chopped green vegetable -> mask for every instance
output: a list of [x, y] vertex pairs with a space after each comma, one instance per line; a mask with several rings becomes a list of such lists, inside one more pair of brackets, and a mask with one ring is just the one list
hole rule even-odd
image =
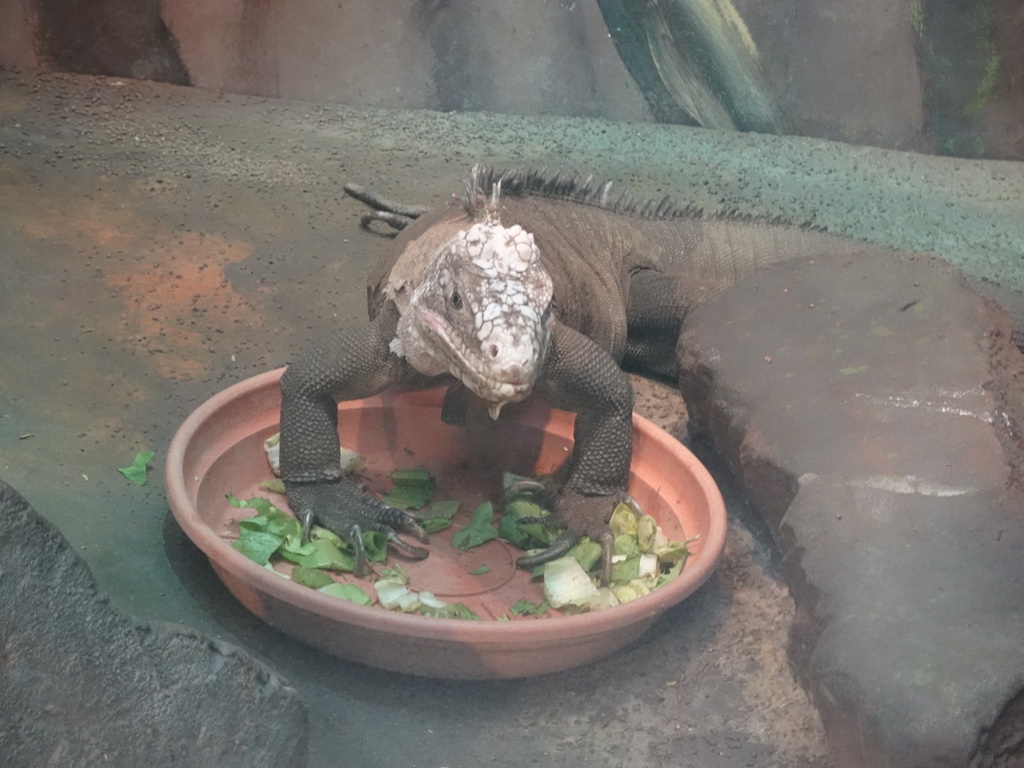
[[239, 523], [240, 529], [267, 532], [283, 537], [302, 532], [298, 521], [275, 508], [270, 507], [265, 511], [259, 513], [253, 517], [242, 519]]
[[255, 509], [260, 513], [254, 517], [244, 519], [239, 522], [240, 532], [240, 539], [244, 539], [250, 531], [270, 534], [282, 537], [282, 550], [294, 554], [309, 554], [312, 550], [309, 544], [301, 545], [301, 526], [297, 520], [272, 505], [268, 500], [258, 497], [245, 500], [238, 499], [229, 494], [227, 499], [234, 507]]
[[288, 574], [278, 571], [271, 562], [269, 562], [263, 566], [264, 569], [277, 576], [286, 579], [290, 578]]
[[463, 550], [468, 550], [498, 537], [498, 531], [493, 525], [493, 506], [491, 502], [484, 502], [474, 512], [470, 523], [465, 527], [453, 535], [451, 542], [453, 547]]
[[[364, 531], [363, 535], [364, 553], [369, 562], [385, 562], [387, 555], [387, 535], [380, 532], [374, 531]], [[314, 525], [310, 530], [310, 539], [323, 539], [330, 542], [339, 549], [345, 552], [354, 554], [354, 550], [348, 542], [334, 532], [320, 526]]]
[[312, 525], [310, 532], [310, 538], [323, 539], [331, 542], [340, 549], [349, 549], [348, 543], [335, 533], [330, 530], [317, 525]]
[[631, 557], [639, 555], [639, 549], [636, 536], [628, 534], [620, 534], [615, 537], [613, 545], [613, 555]]
[[[603, 555], [601, 545], [585, 536], [565, 556], [535, 568], [533, 576], [542, 578], [545, 598], [539, 605], [522, 599], [499, 619], [509, 620], [511, 616], [542, 615], [552, 606], [566, 615], [604, 609], [640, 597], [678, 577], [687, 559], [689, 542], [670, 541], [650, 514], [637, 514], [629, 505], [619, 504], [608, 522], [614, 536], [611, 586], [598, 588], [598, 575]], [[264, 498], [241, 499], [229, 494], [227, 498], [234, 507], [254, 510], [257, 515], [239, 521], [240, 538], [231, 545], [253, 561], [272, 569], [272, 558], [282, 557], [295, 564], [290, 577], [297, 583], [360, 604], [369, 605], [373, 600], [356, 585], [336, 583], [327, 570], [353, 571], [355, 565], [353, 548], [338, 535], [319, 526], [312, 526], [308, 543], [301, 544], [302, 524]], [[526, 494], [507, 503], [499, 524], [495, 525], [493, 504], [486, 502], [475, 509], [468, 524], [452, 536], [452, 546], [465, 551], [499, 537], [531, 553], [546, 547], [560, 534], [539, 522], [523, 523], [523, 518], [541, 519], [549, 513]], [[409, 576], [399, 563], [380, 569], [374, 586], [377, 601], [383, 608], [441, 618], [480, 619], [463, 603], [449, 604], [425, 590], [418, 591], [409, 587]], [[435, 480], [424, 468], [392, 472], [393, 490], [384, 500], [397, 508], [422, 510], [430, 504], [429, 510], [417, 515], [423, 528], [432, 534], [451, 525], [460, 503], [454, 500], [429, 503], [435, 490]], [[363, 540], [366, 558], [374, 562], [386, 561], [388, 537], [378, 532], [365, 532]], [[285, 490], [279, 479], [260, 483], [265, 490], [281, 493]], [[466, 572], [471, 575], [488, 574], [492, 568], [484, 564]], [[506, 487], [519, 478], [506, 473]]]
[[285, 494], [285, 489], [284, 482], [279, 478], [274, 478], [270, 480], [260, 482], [259, 487], [266, 490], [283, 495]]
[[610, 587], [599, 587], [597, 595], [586, 604], [586, 611], [594, 611], [616, 606], [620, 604], [620, 602]]
[[434, 534], [451, 527], [452, 523], [450, 518], [437, 517], [435, 518], [429, 518], [418, 523], [425, 533], [430, 534]]
[[[541, 523], [520, 523], [521, 518], [540, 518], [546, 515], [548, 511], [534, 501], [530, 493], [515, 497], [505, 504], [499, 526], [499, 537], [523, 550], [547, 547], [557, 536], [559, 531], [547, 528]], [[503, 487], [507, 489], [516, 482], [526, 478], [506, 471], [503, 475]]]
[[651, 551], [655, 544], [657, 535], [658, 527], [654, 518], [648, 514], [642, 514], [637, 522], [637, 542], [640, 552], [647, 552]]
[[536, 604], [530, 601], [523, 599], [514, 604], [510, 609], [511, 615], [541, 615], [548, 610], [549, 606], [546, 600]]
[[461, 502], [455, 500], [433, 502], [430, 506], [430, 517], [420, 522], [421, 527], [428, 533], [435, 533], [449, 527], [452, 523], [452, 519], [457, 512]]
[[390, 475], [393, 485], [391, 492], [382, 499], [387, 503], [399, 509], [410, 510], [419, 510], [429, 503], [435, 490], [435, 481], [428, 471], [422, 468], [402, 470], [395, 470]]
[[231, 546], [251, 560], [260, 565], [266, 565], [271, 557], [279, 548], [283, 542], [283, 537], [260, 531], [247, 531], [237, 540], [233, 542]]
[[619, 503], [615, 508], [609, 521], [609, 525], [616, 537], [622, 535], [628, 535], [636, 537], [637, 533], [637, 518], [635, 513], [631, 507], [623, 503]]
[[443, 618], [469, 620], [480, 620], [480, 617], [476, 614], [463, 603], [456, 603], [452, 604], [447, 604], [442, 608], [432, 608], [421, 604], [420, 613], [424, 616], [436, 618]]
[[372, 604], [372, 600], [361, 588], [354, 584], [344, 584], [331, 581], [332, 583], [319, 588], [317, 591], [358, 604], [368, 606]]
[[633, 579], [624, 584], [618, 585], [613, 584], [611, 588], [613, 593], [620, 603], [628, 602], [649, 593], [651, 589], [644, 581], [637, 579]]
[[119, 468], [117, 470], [131, 482], [137, 485], [145, 485], [147, 481], [147, 468], [148, 464], [155, 454], [151, 451], [138, 453], [129, 467]]
[[440, 610], [448, 607], [448, 603], [436, 597], [432, 592], [424, 591], [420, 591], [419, 594], [421, 609], [434, 610]]
[[363, 533], [364, 552], [367, 560], [376, 563], [385, 562], [387, 558], [387, 534], [377, 531], [367, 531]]
[[314, 589], [319, 589], [330, 584], [335, 582], [328, 573], [321, 569], [302, 566], [298, 566], [293, 569], [291, 576], [292, 580], [301, 585]]
[[256, 497], [244, 500], [237, 497], [229, 492], [226, 497], [230, 505], [236, 508], [249, 508], [256, 509], [259, 515], [266, 515], [272, 510], [278, 511], [269, 500], [262, 498]]
[[257, 498], [242, 500], [229, 493], [227, 497], [230, 504], [237, 508], [251, 508], [260, 512], [256, 516], [239, 521], [239, 538], [231, 545], [237, 550], [261, 565], [267, 563], [272, 555], [279, 550], [300, 551], [304, 549], [299, 543], [301, 527], [295, 519], [275, 507], [267, 499]]
[[480, 617], [475, 613], [464, 603], [453, 603], [450, 607], [452, 611], [455, 615], [451, 616], [454, 618], [462, 618], [474, 621], [480, 621]]
[[391, 567], [381, 569], [379, 576], [381, 581], [394, 581], [403, 585], [408, 583], [409, 579], [409, 575], [399, 563], [394, 563]]
[[598, 594], [597, 587], [575, 558], [566, 556], [546, 563], [544, 571], [544, 591], [547, 602], [554, 608], [561, 609], [569, 606], [582, 608]]
[[640, 555], [634, 555], [621, 559], [613, 558], [611, 578], [613, 584], [620, 582], [627, 582], [639, 577], [639, 573]]
[[587, 537], [583, 537], [568, 553], [578, 561], [585, 571], [590, 572], [594, 571], [600, 564], [602, 556], [602, 549], [600, 544]]
[[682, 569], [685, 562], [685, 557], [675, 563], [666, 571], [661, 573], [658, 578], [656, 584], [659, 587], [671, 581], [678, 576]]
[[538, 518], [546, 516], [546, 511], [535, 502], [527, 498], [520, 497], [514, 499], [506, 504], [498, 528], [498, 535], [504, 540], [523, 550], [539, 547], [545, 547], [557, 537], [559, 531], [547, 528], [541, 523], [521, 523], [522, 518]]
[[[243, 500], [228, 493], [228, 503], [237, 508], [255, 509], [259, 514], [239, 521], [239, 539], [233, 544], [234, 548], [263, 565], [272, 555], [276, 554], [302, 567], [350, 572], [354, 570], [354, 554], [351, 547], [333, 532], [318, 526], [312, 528], [309, 542], [301, 544], [301, 525], [298, 520], [273, 506], [269, 500], [257, 497]], [[387, 535], [376, 532], [365, 532], [364, 537], [364, 547], [367, 559], [379, 563], [386, 558]], [[266, 553], [276, 540], [276, 546]]]
[[639, 556], [638, 569], [638, 577], [641, 579], [657, 579], [660, 573], [658, 557], [652, 553], [644, 553]]
[[322, 569], [350, 572], [354, 571], [355, 559], [352, 553], [340, 549], [331, 541], [324, 539], [316, 539], [310, 541], [307, 546], [302, 548], [311, 551], [295, 551], [283, 547], [279, 553], [284, 558], [299, 565], [309, 568]]
[[405, 584], [400, 582], [383, 579], [377, 581], [374, 585], [380, 605], [387, 610], [398, 610], [405, 613], [410, 613], [418, 611], [420, 607], [419, 596]]
[[655, 548], [654, 552], [658, 557], [661, 562], [672, 563], [685, 561], [689, 554], [688, 545], [693, 539], [684, 542], [672, 541], [667, 542], [665, 545]]
[[430, 512], [432, 517], [444, 517], [451, 519], [457, 512], [461, 503], [457, 500], [434, 501], [430, 506]]
[[391, 568], [381, 569], [380, 577], [374, 585], [378, 601], [383, 609], [396, 610], [406, 613], [419, 613], [424, 616], [442, 618], [479, 619], [476, 615], [462, 603], [449, 604], [438, 598], [432, 593], [427, 591], [417, 592], [408, 587], [409, 575], [400, 565], [396, 564]]

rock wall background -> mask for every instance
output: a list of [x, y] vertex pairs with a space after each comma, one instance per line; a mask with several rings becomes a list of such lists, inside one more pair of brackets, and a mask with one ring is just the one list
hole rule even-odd
[[645, 4], [626, 0], [518, 0], [483, 3], [469, 0], [188, 0], [10, 0], [0, 5], [0, 65], [133, 77], [252, 94], [396, 109], [468, 110], [514, 114], [600, 117], [615, 121], [656, 121], [818, 137], [876, 146], [962, 156], [1024, 160], [1024, 8], [1018, 0], [774, 0], [654, 0]]

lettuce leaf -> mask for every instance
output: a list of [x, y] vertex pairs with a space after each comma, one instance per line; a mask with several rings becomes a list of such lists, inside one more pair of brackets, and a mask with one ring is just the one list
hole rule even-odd
[[523, 599], [511, 606], [510, 611], [514, 616], [523, 615], [541, 615], [548, 610], [549, 606], [546, 600], [536, 604], [530, 601]]
[[556, 538], [559, 532], [546, 527], [541, 523], [519, 523], [522, 518], [539, 518], [548, 514], [545, 509], [526, 496], [515, 498], [505, 505], [498, 529], [500, 538], [523, 550], [546, 547]]
[[283, 542], [283, 537], [260, 531], [247, 531], [231, 544], [233, 548], [260, 565], [266, 565], [269, 561], [271, 556], [276, 552]]
[[138, 453], [130, 466], [122, 468], [118, 468], [118, 471], [131, 482], [137, 485], [145, 485], [147, 482], [147, 472], [148, 464], [155, 454], [151, 451]]
[[461, 502], [455, 500], [433, 502], [430, 506], [429, 513], [431, 516], [420, 522], [421, 527], [429, 534], [438, 532], [451, 526], [453, 517], [457, 512]]
[[319, 588], [317, 591], [358, 604], [368, 606], [372, 604], [373, 600], [359, 587], [354, 584], [343, 584], [331, 581], [332, 583]]
[[474, 512], [469, 524], [454, 534], [451, 541], [452, 546], [458, 549], [467, 550], [485, 543], [498, 537], [498, 532], [493, 523], [493, 506], [491, 502], [484, 502]]
[[390, 475], [393, 485], [391, 492], [383, 497], [383, 501], [396, 508], [406, 510], [419, 510], [428, 504], [433, 496], [435, 489], [435, 480], [426, 469], [421, 468], [402, 470], [394, 470]]
[[291, 576], [292, 580], [301, 585], [314, 589], [319, 589], [332, 583], [335, 583], [329, 574], [324, 570], [302, 566], [296, 566], [293, 570]]

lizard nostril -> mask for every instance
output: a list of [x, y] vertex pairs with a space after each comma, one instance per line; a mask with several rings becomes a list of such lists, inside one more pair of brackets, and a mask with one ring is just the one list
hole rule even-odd
[[492, 358], [497, 358], [500, 351], [497, 345], [492, 344], [489, 348], [489, 352]]

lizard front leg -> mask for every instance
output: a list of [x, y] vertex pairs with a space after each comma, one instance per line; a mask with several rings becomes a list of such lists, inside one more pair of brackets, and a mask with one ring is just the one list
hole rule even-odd
[[337, 401], [363, 398], [377, 394], [393, 385], [410, 380], [418, 375], [405, 360], [390, 351], [389, 345], [395, 334], [399, 312], [390, 303], [371, 323], [343, 330], [324, 343], [309, 350], [290, 365], [281, 379], [281, 473], [290, 507], [302, 523], [304, 534], [314, 522], [343, 536], [355, 550], [355, 574], [361, 576], [367, 573], [361, 533], [372, 529], [386, 533], [391, 543], [410, 557], [421, 558], [428, 556], [425, 549], [408, 544], [396, 534], [395, 529], [409, 530], [423, 542], [427, 539], [412, 516], [369, 495], [342, 473], [338, 458]]
[[626, 491], [632, 452], [632, 413], [634, 394], [628, 378], [606, 351], [586, 336], [564, 325], [556, 324], [553, 328], [548, 356], [536, 388], [551, 406], [576, 413], [574, 429], [574, 448], [561, 488], [555, 490], [552, 514], [539, 520], [547, 525], [565, 530], [543, 553], [519, 558], [520, 567], [531, 568], [561, 556], [585, 534], [602, 545], [602, 582], [607, 584], [610, 574], [613, 537], [607, 523], [617, 503], [628, 499]]

